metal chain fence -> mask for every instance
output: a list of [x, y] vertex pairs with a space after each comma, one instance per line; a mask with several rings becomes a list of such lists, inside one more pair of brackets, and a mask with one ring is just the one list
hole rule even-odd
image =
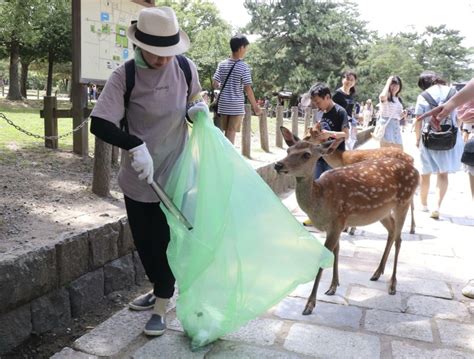
[[78, 131], [88, 123], [89, 119], [89, 117], [85, 120], [79, 125], [71, 131], [67, 133], [61, 135], [55, 136], [46, 136], [35, 134], [29, 131], [22, 128], [9, 119], [2, 113], [0, 111], [0, 118], [4, 119], [7, 123], [19, 131], [27, 135], [38, 139], [51, 140], [58, 140], [62, 138], [66, 137]]

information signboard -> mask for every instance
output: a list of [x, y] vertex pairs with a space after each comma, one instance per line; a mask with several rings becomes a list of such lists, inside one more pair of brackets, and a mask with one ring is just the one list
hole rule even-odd
[[80, 18], [81, 36], [81, 56], [80, 83], [90, 83], [103, 84], [114, 70], [124, 62], [133, 57], [133, 47], [126, 35], [126, 31], [132, 20], [136, 20], [141, 9], [145, 6], [152, 6], [153, 1], [137, 0], [81, 0], [81, 14]]

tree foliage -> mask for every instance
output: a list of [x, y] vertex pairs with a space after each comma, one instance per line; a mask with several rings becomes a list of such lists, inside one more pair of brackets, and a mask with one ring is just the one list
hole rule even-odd
[[462, 46], [462, 42], [463, 38], [460, 34], [458, 30], [453, 30], [447, 29], [445, 25], [436, 27], [428, 26], [421, 36], [418, 47], [420, 63], [424, 68], [429, 69], [441, 74], [448, 82], [464, 79], [468, 76], [470, 72], [469, 68], [470, 62], [469, 56], [470, 50]]
[[391, 75], [397, 75], [401, 77], [403, 86], [402, 92], [399, 94], [404, 100], [406, 104], [414, 102], [419, 91], [417, 84], [418, 77], [423, 68], [416, 60], [417, 56], [416, 52], [411, 51], [414, 46], [409, 39], [409, 35], [405, 36], [388, 36], [382, 39], [379, 39], [369, 46], [365, 55], [366, 57], [360, 60], [356, 68], [359, 79], [357, 85], [357, 96], [360, 101], [364, 101], [370, 98], [377, 102], [378, 97], [385, 84], [387, 78]]
[[31, 0], [27, 1], [17, 0], [10, 0], [0, 3], [0, 39], [1, 46], [5, 48], [10, 59], [9, 76], [10, 85], [9, 88], [8, 98], [12, 100], [18, 100], [22, 98], [19, 85], [19, 74], [20, 48], [29, 44], [35, 44], [38, 40], [38, 22], [37, 15], [41, 8], [41, 0]]
[[248, 10], [251, 16], [251, 21], [247, 28], [251, 32], [259, 35], [259, 40], [254, 51], [248, 60], [252, 65], [256, 82], [261, 83], [264, 87], [256, 89], [265, 92], [285, 88], [293, 91], [300, 92], [307, 90], [309, 86], [317, 80], [326, 80], [338, 76], [342, 69], [356, 66], [355, 56], [357, 47], [364, 43], [368, 40], [368, 32], [363, 21], [358, 20], [359, 14], [355, 5], [350, 2], [335, 2], [321, 1], [287, 0], [267, 2], [246, 0], [244, 5]]
[[208, 1], [197, 0], [193, 1], [186, 0], [177, 3], [173, 1], [163, 3], [174, 8], [177, 16], [180, 26], [189, 36], [191, 43], [191, 48], [187, 55], [195, 62], [198, 68], [202, 87], [204, 88], [211, 89], [212, 77], [217, 67], [218, 63], [228, 56], [230, 51], [229, 42], [231, 35], [231, 27], [226, 21], [222, 19], [218, 10], [215, 4]]

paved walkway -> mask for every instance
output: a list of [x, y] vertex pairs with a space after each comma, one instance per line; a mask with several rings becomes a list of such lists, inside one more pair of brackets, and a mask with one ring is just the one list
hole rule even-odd
[[[189, 351], [189, 343], [175, 317], [174, 308], [170, 308], [168, 322], [170, 329], [162, 338], [149, 339], [142, 334], [142, 329], [150, 314], [146, 312], [137, 313], [124, 309], [76, 341], [71, 348], [65, 348], [54, 358], [93, 358], [99, 356], [125, 358], [310, 358], [474, 358], [474, 301], [462, 296], [461, 289], [467, 280], [474, 277], [473, 255], [474, 249], [474, 207], [471, 200], [467, 176], [464, 172], [450, 176], [449, 190], [441, 211], [441, 219], [437, 221], [429, 218], [429, 214], [416, 210], [416, 234], [409, 235], [409, 222], [405, 225], [398, 269], [398, 291], [393, 297], [387, 294], [387, 283], [392, 267], [392, 257], [387, 264], [387, 272], [376, 283], [369, 280], [381, 257], [387, 233], [379, 223], [357, 229], [354, 236], [342, 234], [339, 267], [341, 284], [335, 296], [324, 296], [332, 277], [330, 269], [324, 272], [318, 295], [318, 303], [312, 315], [305, 316], [300, 315], [313, 283], [302, 285], [276, 306], [238, 331], [196, 352]], [[292, 213], [302, 222], [306, 217], [297, 206], [293, 193], [283, 200]], [[323, 242], [324, 233], [313, 233]], [[407, 145], [408, 152], [415, 154], [416, 149]], [[375, 143], [368, 143], [367, 147], [373, 147]]]

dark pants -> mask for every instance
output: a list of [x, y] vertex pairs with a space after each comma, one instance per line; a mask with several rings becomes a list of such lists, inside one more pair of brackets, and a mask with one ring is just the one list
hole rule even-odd
[[134, 242], [147, 275], [154, 286], [154, 295], [160, 298], [169, 298], [173, 297], [175, 280], [169, 265], [166, 253], [170, 237], [170, 230], [165, 216], [158, 203], [146, 203], [133, 200], [125, 196], [125, 203], [128, 219]]
[[329, 170], [332, 169], [323, 158], [319, 158], [315, 165], [313, 177], [315, 179], [319, 179], [319, 178], [324, 172]]

